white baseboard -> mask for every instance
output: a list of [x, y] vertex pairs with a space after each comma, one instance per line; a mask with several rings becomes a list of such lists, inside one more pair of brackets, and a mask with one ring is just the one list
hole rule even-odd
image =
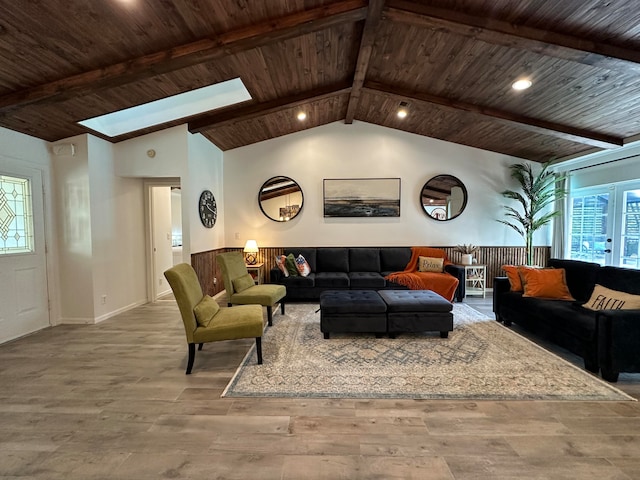
[[70, 324], [83, 325], [96, 324], [106, 320], [115, 316], [122, 313], [138, 307], [147, 303], [145, 299], [141, 301], [135, 302], [128, 305], [107, 313], [94, 318], [86, 317], [62, 317], [57, 321], [55, 325]]

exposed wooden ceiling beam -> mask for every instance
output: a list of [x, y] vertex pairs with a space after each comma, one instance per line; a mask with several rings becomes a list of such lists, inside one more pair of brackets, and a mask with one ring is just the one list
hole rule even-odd
[[358, 106], [361, 90], [369, 64], [378, 26], [382, 15], [382, 9], [386, 0], [370, 0], [360, 45], [353, 82], [345, 119], [346, 124], [352, 124]]
[[220, 127], [249, 120], [269, 114], [274, 113], [286, 108], [294, 108], [302, 105], [332, 97], [350, 92], [351, 87], [347, 84], [321, 88], [312, 91], [285, 98], [278, 99], [266, 102], [252, 104], [245, 107], [240, 107], [230, 108], [215, 114], [203, 115], [193, 120], [188, 123], [188, 130], [192, 133], [197, 133], [210, 128]]
[[425, 93], [408, 91], [376, 82], [366, 82], [362, 90], [385, 95], [400, 100], [410, 99], [446, 107], [453, 110], [470, 112], [519, 127], [518, 128], [600, 148], [610, 149], [618, 147], [623, 145], [623, 139], [608, 135], [533, 118], [519, 115], [504, 111]]
[[537, 29], [494, 19], [474, 16], [445, 9], [418, 4], [404, 0], [390, 0], [384, 14], [386, 19], [426, 28], [439, 29], [487, 43], [526, 50], [540, 54], [606, 69], [628, 71], [640, 73], [640, 51], [628, 49], [554, 32]]
[[100, 88], [121, 86], [148, 77], [151, 72], [158, 75], [255, 48], [345, 23], [351, 23], [363, 20], [367, 13], [366, 0], [344, 0], [313, 9], [307, 10], [221, 34], [215, 38], [208, 38], [162, 51], [129, 60], [40, 85], [0, 96], [0, 114], [19, 107], [42, 102], [63, 100], [75, 96], [89, 94]]

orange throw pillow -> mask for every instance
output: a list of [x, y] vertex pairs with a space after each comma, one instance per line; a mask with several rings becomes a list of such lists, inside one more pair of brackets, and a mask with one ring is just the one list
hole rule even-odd
[[502, 268], [506, 273], [510, 283], [511, 291], [518, 292], [523, 291], [523, 287], [519, 271], [519, 267], [512, 265], [503, 265]]
[[523, 297], [531, 297], [555, 299], [566, 300], [575, 300], [571, 294], [566, 284], [565, 270], [563, 268], [553, 269], [520, 268], [520, 272], [524, 289]]

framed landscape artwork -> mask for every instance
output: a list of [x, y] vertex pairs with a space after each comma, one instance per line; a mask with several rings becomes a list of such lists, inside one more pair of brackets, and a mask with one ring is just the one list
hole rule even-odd
[[324, 205], [324, 217], [400, 217], [400, 178], [364, 178], [362, 179], [324, 179], [323, 183]]

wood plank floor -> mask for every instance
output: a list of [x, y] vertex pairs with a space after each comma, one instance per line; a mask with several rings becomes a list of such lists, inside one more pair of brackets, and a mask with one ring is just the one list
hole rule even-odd
[[[328, 479], [625, 479], [640, 478], [640, 402], [463, 401], [298, 399], [226, 399], [219, 396], [253, 341], [245, 340], [209, 344], [197, 354], [193, 374], [185, 376], [186, 350], [183, 327], [174, 301], [151, 303], [93, 326], [58, 326], [0, 346], [0, 479], [243, 479]], [[640, 375], [622, 375], [618, 387], [635, 396], [640, 396]], [[490, 315], [490, 299], [468, 299], [468, 303]], [[274, 316], [274, 323], [280, 320], [279, 311]], [[574, 362], [570, 354], [559, 352]]]

